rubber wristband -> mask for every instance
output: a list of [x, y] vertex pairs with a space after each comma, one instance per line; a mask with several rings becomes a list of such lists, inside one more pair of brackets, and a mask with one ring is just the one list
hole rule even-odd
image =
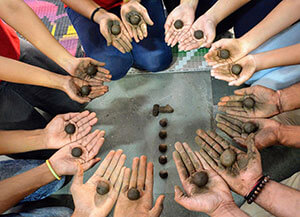
[[90, 20], [95, 23], [97, 23], [94, 21], [94, 17], [97, 12], [102, 8], [100, 7], [97, 8], [92, 12]]
[[52, 167], [49, 161], [50, 160], [46, 160], [46, 164], [48, 167], [50, 171], [57, 180], [61, 180], [61, 177], [57, 175], [53, 168]]

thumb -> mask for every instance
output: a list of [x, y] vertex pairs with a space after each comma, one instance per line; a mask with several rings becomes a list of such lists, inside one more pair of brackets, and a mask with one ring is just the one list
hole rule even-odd
[[146, 10], [143, 14], [144, 21], [148, 24], [148, 25], [153, 26], [154, 24], [149, 15], [147, 11]]
[[150, 211], [149, 217], [158, 217], [160, 216], [162, 211], [163, 211], [163, 204], [165, 197], [164, 195], [160, 195], [156, 201], [154, 206]]
[[246, 142], [245, 142], [247, 146], [247, 154], [249, 158], [253, 155], [253, 153], [259, 154], [258, 150], [255, 145], [255, 134], [253, 133], [251, 133], [246, 140]]
[[175, 192], [174, 200], [179, 204], [184, 207], [188, 209], [190, 208], [188, 208], [189, 206], [189, 200], [190, 200], [184, 193], [180, 188], [179, 186], [175, 186], [174, 188]]
[[104, 27], [100, 27], [100, 31], [103, 36], [106, 40], [107, 42], [107, 46], [110, 46], [112, 43], [112, 39], [110, 34], [108, 30], [108, 26], [106, 25], [102, 26]]
[[83, 169], [80, 163], [78, 161], [77, 163], [77, 170], [74, 176], [73, 181], [71, 188], [71, 192], [75, 189], [73, 188], [77, 188], [74, 186], [78, 185], [79, 186], [83, 184]]
[[239, 89], [234, 91], [234, 94], [237, 95], [248, 95], [252, 93], [253, 91], [252, 92], [252, 87], [248, 87], [248, 88]]

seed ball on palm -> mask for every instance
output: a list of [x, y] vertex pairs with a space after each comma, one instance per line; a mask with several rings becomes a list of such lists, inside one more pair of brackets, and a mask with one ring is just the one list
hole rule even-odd
[[198, 30], [194, 32], [194, 37], [199, 40], [200, 39], [202, 39], [204, 35], [203, 32], [204, 31]]
[[91, 87], [89, 85], [85, 85], [81, 87], [80, 90], [80, 94], [83, 98], [84, 97], [89, 95], [91, 91]]
[[246, 122], [243, 127], [244, 131], [248, 134], [254, 133], [256, 132], [258, 128], [256, 124], [251, 122]]
[[129, 20], [132, 25], [138, 25], [140, 23], [141, 19], [140, 15], [136, 13], [133, 14], [132, 13], [129, 17]]
[[159, 172], [159, 176], [163, 179], [166, 179], [168, 177], [168, 173], [167, 170], [162, 170]]
[[100, 181], [97, 186], [97, 190], [96, 188], [98, 194], [103, 195], [107, 194], [108, 193], [110, 188], [109, 189], [109, 184], [103, 181]]
[[76, 147], [74, 148], [73, 148], [71, 152], [72, 156], [77, 158], [81, 156], [82, 154], [82, 149], [80, 147]]
[[183, 28], [184, 25], [182, 20], [176, 20], [174, 23], [174, 27], [179, 30], [179, 29]]
[[90, 64], [89, 65], [86, 71], [87, 75], [91, 76], [89, 77], [94, 77], [97, 73], [98, 70], [96, 65]]
[[135, 188], [131, 188], [131, 190], [130, 188], [127, 194], [128, 199], [132, 200], [136, 200], [140, 198], [140, 194], [139, 190]]
[[234, 64], [231, 69], [231, 72], [236, 75], [239, 75], [240, 74], [242, 70], [242, 66], [238, 64]]
[[236, 160], [236, 152], [231, 149], [227, 149], [221, 154], [220, 158], [221, 164], [226, 167], [229, 167], [233, 165]]
[[249, 97], [247, 97], [243, 102], [243, 106], [249, 109], [250, 109], [254, 108], [255, 102], [255, 100], [253, 98]]
[[111, 33], [114, 35], [119, 35], [121, 32], [121, 28], [119, 24], [113, 24], [111, 27]]
[[199, 187], [204, 187], [208, 182], [208, 174], [204, 171], [200, 171], [202, 172], [197, 172], [195, 173], [191, 176], [192, 180], [193, 183]]
[[66, 125], [65, 127], [65, 131], [67, 134], [71, 134], [70, 135], [75, 133], [76, 128], [74, 124], [70, 123]]
[[230, 56], [230, 51], [226, 49], [221, 49], [218, 54], [219, 57], [223, 59], [228, 59]]

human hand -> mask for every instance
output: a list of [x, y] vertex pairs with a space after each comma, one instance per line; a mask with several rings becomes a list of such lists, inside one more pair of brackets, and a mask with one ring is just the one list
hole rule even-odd
[[[72, 194], [75, 206], [74, 217], [106, 217], [112, 209], [117, 199], [122, 185], [125, 168], [123, 165], [125, 164], [126, 156], [121, 149], [116, 151], [110, 151], [91, 178], [85, 183], [83, 183], [83, 170], [80, 165], [75, 176], [70, 190]], [[97, 193], [97, 187], [100, 182], [103, 182], [109, 185], [109, 192], [103, 195]]]
[[[214, 214], [221, 212], [219, 211], [225, 206], [231, 205], [235, 205], [229, 188], [225, 182], [203, 159], [198, 152], [193, 152], [187, 143], [180, 144], [182, 143], [176, 142], [175, 147], [176, 151], [173, 152], [173, 156], [180, 179], [184, 189], [185, 193], [177, 186], [175, 186], [175, 201], [184, 207], [189, 210], [200, 212], [204, 212], [212, 216], [218, 216]], [[208, 176], [208, 183], [204, 186], [200, 188], [192, 182], [192, 175], [197, 172], [206, 172]]]
[[[229, 86], [239, 86], [244, 83], [252, 77], [256, 70], [256, 63], [254, 58], [253, 55], [247, 55], [238, 61], [233, 63], [229, 63], [223, 64], [214, 65], [211, 70], [211, 76], [217, 79], [222, 80], [229, 82]], [[234, 74], [232, 71], [232, 66], [236, 64], [239, 64], [242, 68], [242, 70], [239, 75]]]
[[[80, 103], [85, 103], [89, 102], [93, 99], [101, 96], [108, 92], [108, 86], [104, 86], [100, 85], [99, 87], [99, 82], [92, 81], [88, 82], [75, 77], [65, 76], [65, 80], [62, 89], [71, 99]], [[90, 86], [91, 91], [90, 92], [88, 96], [81, 96], [80, 92], [82, 92], [80, 90], [82, 86]]]
[[[211, 167], [225, 180], [232, 190], [239, 194], [243, 196], [247, 195], [251, 190], [251, 189], [262, 176], [262, 169], [260, 153], [255, 146], [254, 139], [254, 134], [250, 134], [244, 143], [247, 147], [247, 153], [240, 150], [231, 145], [224, 139], [214, 132], [210, 131], [206, 132], [200, 129], [196, 131], [197, 135], [195, 139], [197, 143], [201, 147], [200, 154]], [[232, 165], [228, 167], [223, 166], [220, 159], [223, 152], [228, 149], [233, 150], [236, 154], [236, 159]]]
[[[181, 36], [186, 34], [189, 30], [194, 21], [195, 17], [195, 11], [196, 9], [191, 4], [186, 2], [187, 3], [182, 3], [175, 8], [168, 16], [164, 26], [165, 28], [165, 41], [168, 45], [169, 46], [175, 46], [179, 40]], [[175, 28], [174, 24], [177, 20], [181, 20], [183, 23], [183, 27], [179, 29]]]
[[268, 119], [249, 119], [233, 116], [235, 117], [221, 114], [217, 114], [216, 119], [217, 123], [217, 127], [227, 134], [228, 136], [232, 137], [235, 141], [243, 146], [246, 146], [246, 141], [250, 133], [245, 132], [244, 128], [246, 123], [250, 123], [254, 124], [255, 128], [256, 128], [254, 134], [255, 145], [258, 149], [262, 149], [270, 146], [279, 144], [279, 139], [278, 135], [280, 127], [280, 123], [274, 120]]
[[[218, 105], [218, 110], [226, 113], [230, 115], [251, 118], [264, 118], [271, 117], [280, 113], [281, 113], [280, 97], [277, 91], [258, 85], [247, 88], [245, 88], [234, 91], [235, 95], [222, 97]], [[243, 106], [243, 100], [250, 97], [255, 101], [254, 108], [249, 108]]]
[[[216, 35], [216, 24], [213, 19], [207, 16], [209, 15], [204, 14], [197, 19], [191, 27], [188, 32], [187, 32], [183, 35], [181, 35], [181, 37], [179, 41], [179, 50], [186, 50], [184, 51], [190, 50], [197, 49], [201, 47], [210, 47]], [[203, 33], [203, 38], [199, 39], [195, 39], [194, 33], [200, 29]]]
[[[95, 112], [90, 113], [89, 111], [85, 111], [80, 113], [70, 113], [58, 115], [51, 120], [44, 130], [45, 140], [44, 144], [46, 149], [58, 149], [64, 146], [69, 143], [74, 142], [86, 136], [91, 130], [93, 125], [97, 124], [97, 118]], [[74, 124], [75, 128], [75, 132], [72, 134], [66, 134], [65, 127], [70, 123]]]
[[[207, 54], [204, 57], [208, 65], [212, 66], [217, 64], [232, 63], [237, 61], [248, 54], [248, 52], [245, 44], [242, 40], [236, 39], [222, 39], [218, 41], [214, 43], [213, 43], [211, 48]], [[224, 50], [223, 49], [229, 50], [230, 54], [229, 58], [225, 59], [221, 58], [220, 55], [220, 50]]]
[[[128, 167], [125, 171], [123, 186], [116, 205], [114, 212], [114, 217], [135, 217], [133, 216], [142, 217], [159, 217], [162, 211], [163, 207], [164, 195], [160, 195], [157, 200], [153, 208], [152, 209], [153, 197], [153, 163], [149, 162], [147, 165], [147, 156], [141, 156], [141, 158], [134, 158], [132, 165], [132, 173], [130, 178], [130, 170]], [[136, 200], [132, 200], [128, 199], [127, 194], [130, 188], [136, 188], [140, 193], [140, 198]]]
[[[104, 142], [104, 136], [105, 132], [103, 131], [96, 130], [92, 133], [91, 133], [79, 140], [66, 145], [57, 151], [49, 160], [54, 170], [59, 176], [66, 175], [75, 175], [77, 168], [77, 162], [80, 163], [84, 171], [88, 170], [91, 167], [101, 159], [97, 158], [94, 158], [98, 153]], [[83, 153], [79, 158], [73, 157], [71, 153], [73, 148], [80, 147]]]
[[[127, 3], [124, 3], [121, 7], [121, 17], [124, 24], [132, 39], [133, 37], [137, 43], [147, 37], [148, 34], [147, 29], [147, 25], [151, 25], [149, 26], [155, 25], [149, 16], [149, 15], [146, 8], [139, 2], [135, 0], [132, 0]], [[137, 16], [136, 18], [140, 17], [140, 21], [136, 24], [132, 24], [130, 21], [130, 15], [132, 14]]]

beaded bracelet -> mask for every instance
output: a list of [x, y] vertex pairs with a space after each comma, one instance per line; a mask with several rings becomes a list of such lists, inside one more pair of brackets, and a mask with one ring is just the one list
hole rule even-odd
[[249, 205], [250, 204], [257, 198], [257, 197], [267, 182], [268, 182], [270, 178], [267, 174], [267, 176], [262, 176], [257, 182], [252, 189], [249, 194], [244, 197]]
[[48, 167], [50, 171], [57, 180], [61, 180], [61, 177], [57, 175], [53, 168], [52, 167], [49, 161], [50, 160], [46, 160], [46, 164]]

